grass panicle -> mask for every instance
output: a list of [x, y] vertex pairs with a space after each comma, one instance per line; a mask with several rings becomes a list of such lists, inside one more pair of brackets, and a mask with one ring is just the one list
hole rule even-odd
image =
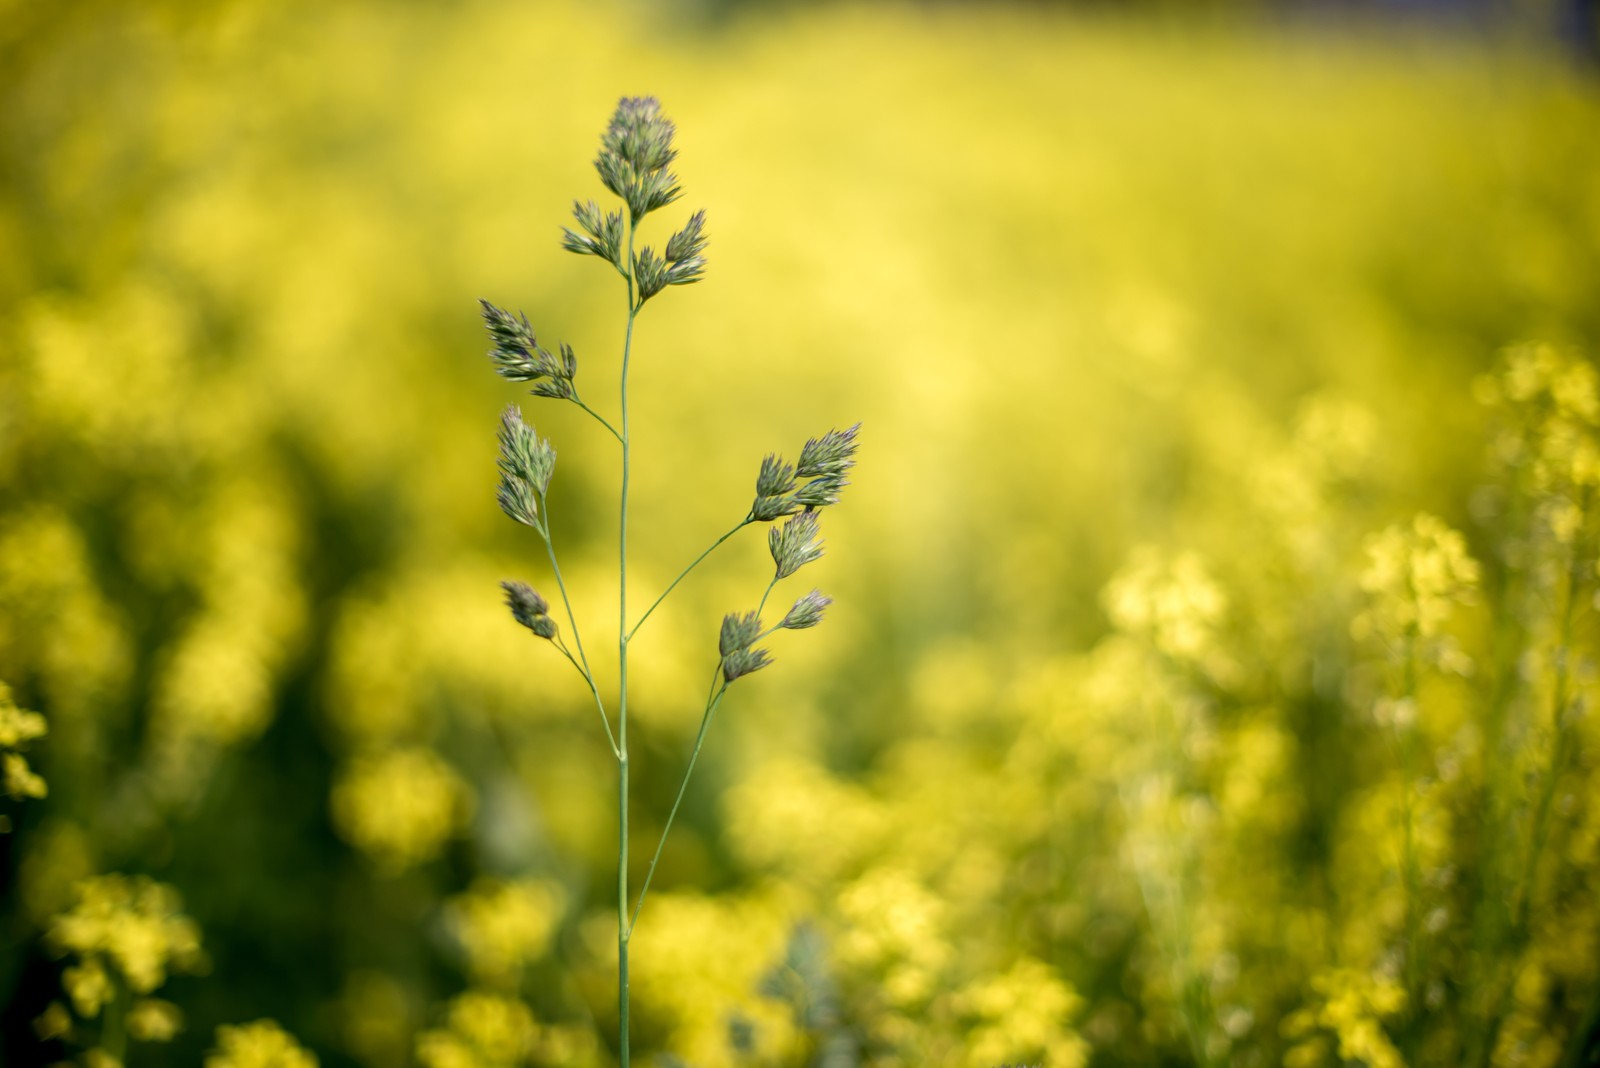
[[575, 402], [611, 432], [621, 447], [618, 562], [618, 669], [614, 705], [607, 702], [585, 652], [554, 544], [546, 494], [555, 464], [555, 451], [511, 405], [503, 412], [499, 434], [500, 507], [513, 519], [536, 530], [541, 537], [568, 616], [574, 648], [569, 649], [560, 636], [545, 599], [526, 583], [509, 580], [501, 583], [513, 620], [556, 647], [582, 676], [595, 701], [617, 768], [617, 838], [618, 1060], [626, 1068], [630, 1059], [630, 939], [713, 717], [730, 684], [771, 664], [770, 653], [755, 644], [776, 630], [803, 630], [817, 625], [831, 600], [815, 590], [799, 599], [772, 631], [763, 631], [760, 610], [726, 615], [719, 635], [715, 676], [676, 796], [636, 899], [629, 909], [630, 756], [628, 747], [629, 647], [643, 623], [688, 574], [738, 531], [751, 524], [788, 519], [767, 533], [775, 571], [760, 600], [763, 608], [775, 585], [822, 555], [816, 510], [836, 503], [854, 459], [858, 425], [805, 442], [798, 468], [771, 454], [761, 462], [754, 503], [747, 514], [698, 555], [635, 621], [629, 618], [629, 510], [634, 457], [630, 415], [630, 372], [636, 321], [645, 303], [668, 288], [698, 282], [706, 273], [706, 212], [696, 210], [660, 251], [636, 241], [641, 220], [678, 199], [682, 191], [669, 167], [676, 157], [675, 129], [653, 97], [623, 98], [604, 132], [595, 166], [603, 184], [627, 209], [606, 211], [592, 199], [573, 202], [575, 228], [563, 228], [561, 248], [607, 261], [622, 275], [626, 287], [627, 314], [616, 422], [607, 419], [580, 399], [573, 381], [578, 367], [572, 347], [562, 342], [554, 353], [540, 345], [530, 322], [487, 301], [480, 302], [496, 371], [509, 382], [530, 383], [533, 396]]

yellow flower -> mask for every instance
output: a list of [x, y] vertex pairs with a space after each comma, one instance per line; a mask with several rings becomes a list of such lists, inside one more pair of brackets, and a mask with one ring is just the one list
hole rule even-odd
[[[1385, 975], [1364, 973], [1348, 969], [1338, 969], [1316, 976], [1312, 982], [1312, 990], [1322, 999], [1319, 1005], [1292, 1015], [1296, 1034], [1306, 1034], [1313, 1025], [1332, 1033], [1341, 1059], [1365, 1064], [1372, 1068], [1405, 1068], [1405, 1062], [1385, 1031], [1381, 1021], [1397, 1016], [1406, 1006], [1406, 994], [1397, 981]], [[1293, 1059], [1298, 1063], [1312, 1063], [1310, 1053], [1321, 1048], [1313, 1039], [1298, 1047], [1303, 1051]]]
[[552, 932], [562, 913], [562, 894], [553, 883], [531, 880], [508, 882], [483, 877], [466, 893], [452, 898], [445, 906], [445, 923], [463, 947], [472, 973], [488, 984], [514, 983], [526, 965], [545, 953]]
[[986, 1065], [1007, 1062], [1031, 1063], [1040, 1060], [1054, 1068], [1078, 1068], [1087, 1061], [1088, 1046], [1068, 1024], [1083, 1002], [1044, 962], [1023, 958], [1007, 972], [976, 983], [957, 999], [974, 1022], [967, 1036], [972, 1062]]
[[47, 786], [43, 779], [32, 771], [24, 757], [16, 753], [5, 753], [0, 759], [0, 764], [3, 768], [4, 793], [13, 798], [44, 798], [47, 793]]
[[1495, 449], [1501, 463], [1529, 472], [1537, 493], [1555, 495], [1600, 487], [1600, 384], [1594, 367], [1576, 353], [1541, 343], [1527, 343], [1508, 350], [1501, 378], [1484, 389], [1488, 402], [1502, 408], [1507, 426]]
[[1359, 583], [1370, 599], [1367, 611], [1357, 618], [1354, 628], [1359, 637], [1373, 636], [1400, 650], [1409, 642], [1439, 637], [1455, 606], [1473, 601], [1479, 580], [1479, 565], [1468, 555], [1464, 537], [1430, 514], [1419, 514], [1408, 526], [1394, 525], [1367, 540], [1368, 563]]
[[335, 827], [345, 839], [368, 854], [384, 869], [393, 874], [433, 858], [465, 823], [475, 803], [469, 786], [431, 750], [418, 747], [358, 757], [333, 786], [332, 811]]
[[60, 1001], [52, 1001], [43, 1013], [35, 1019], [33, 1026], [36, 1034], [41, 1041], [68, 1037], [72, 1030], [72, 1015]]
[[452, 1000], [447, 1007], [445, 1027], [423, 1032], [417, 1039], [417, 1056], [428, 1068], [506, 1068], [526, 1062], [533, 1048], [538, 1032], [532, 1013], [517, 999], [480, 991], [468, 991]]
[[70, 998], [78, 1014], [85, 1018], [95, 1018], [105, 1004], [110, 1001], [114, 993], [108, 975], [98, 959], [92, 959], [84, 964], [65, 968], [62, 978], [63, 988]]
[[840, 964], [879, 973], [882, 989], [891, 1004], [902, 1009], [924, 1002], [941, 987], [943, 971], [953, 951], [945, 936], [946, 906], [922, 882], [909, 873], [892, 869], [874, 869], [843, 890], [839, 899], [839, 910], [849, 926], [837, 945]]
[[[25, 748], [29, 742], [45, 734], [47, 728], [43, 717], [37, 713], [21, 710], [14, 703], [9, 688], [0, 681], [0, 750], [19, 750]], [[32, 770], [24, 756], [19, 751], [0, 752], [0, 795], [18, 799], [46, 797], [48, 791], [46, 782]], [[9, 829], [9, 820], [0, 826], [0, 833]]]
[[131, 1006], [126, 1018], [126, 1026], [130, 1036], [140, 1041], [161, 1042], [169, 1041], [181, 1030], [183, 1018], [181, 1010], [172, 1003], [164, 1000], [147, 998], [135, 1001]]
[[15, 705], [9, 687], [0, 681], [0, 748], [20, 748], [33, 739], [43, 736], [47, 731], [45, 720], [40, 714], [20, 709]]
[[1103, 598], [1108, 615], [1118, 630], [1147, 639], [1157, 650], [1176, 661], [1203, 665], [1218, 652], [1217, 633], [1228, 606], [1228, 599], [1201, 558], [1194, 552], [1184, 552], [1168, 558], [1148, 547], [1136, 552], [1128, 564], [1107, 584]]
[[198, 927], [181, 912], [181, 902], [173, 889], [144, 877], [111, 874], [88, 878], [76, 884], [76, 905], [53, 920], [48, 937], [59, 950], [74, 953], [85, 962], [83, 968], [98, 968], [101, 957], [114, 966], [135, 993], [148, 993], [164, 983], [169, 969], [192, 970], [202, 965]]
[[218, 1027], [216, 1034], [216, 1049], [205, 1058], [205, 1068], [317, 1068], [318, 1062], [316, 1056], [302, 1047], [273, 1020], [263, 1019], [246, 1024]]

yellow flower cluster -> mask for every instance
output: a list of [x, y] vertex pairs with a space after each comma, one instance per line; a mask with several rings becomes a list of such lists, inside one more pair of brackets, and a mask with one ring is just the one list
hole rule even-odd
[[76, 886], [76, 904], [52, 921], [47, 937], [58, 951], [74, 955], [80, 962], [65, 971], [63, 982], [81, 1016], [94, 1017], [113, 993], [113, 983], [119, 979], [135, 994], [149, 993], [164, 983], [170, 970], [193, 972], [205, 965], [196, 924], [181, 912], [181, 902], [176, 890], [145, 877], [110, 874], [88, 878]]
[[494, 987], [515, 986], [526, 966], [544, 954], [563, 910], [563, 896], [556, 884], [540, 880], [507, 881], [485, 877], [477, 880], [467, 892], [449, 899], [444, 906], [445, 924], [464, 951], [469, 971], [477, 982]]
[[103, 703], [114, 703], [125, 686], [130, 668], [130, 644], [117, 612], [96, 587], [89, 549], [81, 532], [66, 514], [50, 505], [36, 504], [0, 516], [0, 606], [0, 656], [6, 664], [29, 664], [37, 675], [40, 706], [49, 710], [53, 723], [83, 724], [83, 729], [58, 738], [56, 744], [83, 747], [95, 736], [95, 710]]
[[1285, 447], [1264, 450], [1245, 459], [1249, 472], [1248, 483], [1271, 532], [1282, 539], [1296, 568], [1303, 573], [1331, 566], [1339, 535], [1341, 493], [1359, 482], [1367, 470], [1377, 438], [1377, 421], [1369, 409], [1340, 397], [1318, 393], [1304, 402], [1295, 422], [1292, 437]]
[[1432, 515], [1418, 514], [1409, 525], [1394, 525], [1368, 539], [1366, 548], [1368, 561], [1359, 583], [1369, 598], [1368, 608], [1352, 625], [1357, 637], [1375, 637], [1399, 657], [1408, 650], [1439, 638], [1456, 607], [1474, 601], [1479, 579], [1479, 566], [1468, 554], [1464, 537]]
[[953, 954], [945, 929], [947, 908], [913, 873], [883, 867], [869, 871], [839, 893], [839, 913], [848, 926], [837, 947], [838, 960], [847, 967], [864, 970], [878, 977], [883, 998], [893, 1009], [909, 1011], [925, 1003], [943, 988], [944, 972]]
[[846, 875], [877, 852], [889, 828], [890, 816], [870, 792], [859, 785], [839, 780], [815, 764], [792, 758], [779, 758], [761, 766], [728, 794], [725, 804], [731, 842], [742, 858], [755, 868], [777, 870], [789, 878], [812, 879], [825, 886]]
[[[1565, 1045], [1577, 1037], [1551, 1028], [1546, 1021], [1546, 1006], [1567, 981], [1574, 979], [1573, 971], [1563, 976], [1551, 967], [1551, 956], [1561, 953], [1566, 939], [1563, 933], [1538, 947], [1532, 957], [1512, 979], [1512, 1007], [1493, 1050], [1494, 1064], [1522, 1068], [1553, 1068], [1562, 1063]], [[1579, 977], [1588, 971], [1588, 967], [1580, 967], [1576, 973]]]
[[[105, 603], [103, 547], [95, 543], [96, 518], [80, 523], [65, 506], [41, 504], [0, 521], [0, 600], [13, 607], [19, 635], [0, 634], [0, 651], [13, 639], [24, 648], [48, 635], [50, 641], [27, 658], [45, 667], [39, 688], [54, 721], [65, 723], [84, 711], [87, 729], [73, 731], [75, 755], [92, 752], [108, 711], [118, 709], [134, 656], [147, 658], [152, 700], [142, 742], [149, 799], [169, 804], [192, 798], [206, 784], [222, 750], [249, 741], [262, 730], [273, 712], [276, 680], [304, 624], [304, 603], [298, 576], [298, 516], [261, 435], [262, 398], [237, 367], [223, 375], [197, 355], [207, 349], [192, 295], [149, 275], [126, 273], [93, 298], [42, 293], [19, 308], [15, 391], [24, 410], [25, 445], [82, 473], [70, 493], [115, 527], [116, 567], [144, 593], [156, 593], [163, 611], [126, 621]], [[74, 649], [74, 671], [50, 669], [51, 646]], [[21, 581], [5, 573], [15, 560], [27, 570]], [[115, 399], [97, 387], [115, 382]]]
[[[17, 799], [46, 797], [48, 785], [29, 765], [22, 752], [30, 742], [44, 735], [47, 730], [44, 718], [37, 713], [21, 710], [15, 704], [8, 686], [0, 681], [0, 795]], [[0, 814], [0, 834], [10, 830], [9, 817]]]
[[165, 796], [184, 799], [203, 786], [222, 751], [250, 742], [266, 728], [274, 712], [275, 678], [302, 633], [306, 609], [297, 576], [298, 532], [282, 488], [264, 476], [246, 484], [224, 484], [190, 521], [199, 551], [189, 565], [201, 604], [162, 655], [154, 689], [149, 741], [156, 781]]
[[[1318, 975], [1311, 984], [1320, 1002], [1313, 1008], [1299, 1010], [1285, 1019], [1283, 1032], [1296, 1043], [1284, 1057], [1285, 1068], [1307, 1068], [1330, 1063], [1361, 1063], [1373, 1068], [1405, 1068], [1405, 1061], [1386, 1033], [1382, 1024], [1406, 1008], [1405, 992], [1393, 978], [1344, 969]], [[1330, 1032], [1337, 1050], [1337, 1060], [1330, 1059], [1327, 1040], [1321, 1032]]]
[[468, 784], [430, 748], [400, 748], [355, 758], [334, 786], [331, 803], [334, 826], [345, 839], [370, 856], [385, 872], [396, 873], [436, 857], [448, 839], [461, 830], [474, 809], [474, 796]]
[[473, 989], [454, 997], [445, 1007], [442, 1026], [423, 1030], [415, 1038], [415, 1057], [424, 1068], [520, 1068], [534, 1065], [543, 1068], [600, 1068], [606, 1061], [595, 1034], [591, 1028], [540, 1023], [526, 1004], [510, 994]]
[[184, 1015], [177, 1005], [161, 999], [145, 998], [136, 1000], [130, 1005], [125, 1022], [129, 1036], [136, 1040], [150, 1042], [168, 1042], [182, 1029]]
[[972, 1063], [985, 1065], [1014, 1064], [1044, 1064], [1056, 1068], [1080, 1068], [1088, 1061], [1088, 1044], [1067, 1025], [1080, 1010], [1083, 1002], [1048, 965], [1034, 959], [1023, 959], [1001, 974], [974, 984], [957, 997], [958, 1005], [970, 1017], [969, 1056]]
[[635, 996], [666, 1022], [668, 1048], [687, 1062], [707, 1068], [739, 1068], [753, 1058], [728, 1047], [729, 1020], [739, 1016], [749, 1027], [756, 1056], [775, 1056], [793, 1045], [793, 1027], [776, 1005], [753, 996], [765, 971], [780, 959], [790, 917], [781, 903], [759, 894], [719, 896], [653, 891], [642, 911], [632, 950], [639, 963], [632, 971]]
[[492, 596], [485, 605], [481, 589], [494, 590], [503, 573], [487, 561], [476, 561], [419, 574], [394, 576], [381, 592], [352, 594], [339, 607], [330, 642], [330, 664], [324, 687], [330, 717], [344, 738], [358, 748], [414, 742], [437, 728], [440, 717], [425, 695], [441, 692], [468, 694], [490, 714], [555, 715], [571, 707], [581, 707], [561, 676], [526, 670], [530, 654], [518, 631], [505, 628], [505, 608]]
[[1169, 557], [1149, 547], [1137, 551], [1126, 565], [1107, 585], [1104, 596], [1105, 608], [1114, 626], [1127, 633], [1145, 638], [1158, 651], [1178, 663], [1203, 668], [1215, 666], [1220, 649], [1217, 635], [1228, 607], [1227, 597], [1198, 553], [1186, 550]]
[[1505, 353], [1503, 372], [1496, 378], [1483, 378], [1476, 384], [1479, 399], [1500, 411], [1506, 423], [1495, 443], [1495, 457], [1502, 463], [1529, 476], [1535, 493], [1568, 493], [1600, 487], [1600, 380], [1593, 365], [1576, 352], [1539, 341], [1514, 346]]
[[447, 1007], [444, 1028], [423, 1031], [417, 1038], [417, 1058], [427, 1068], [515, 1068], [529, 1063], [538, 1037], [538, 1029], [530, 1009], [513, 997], [479, 991], [469, 991], [453, 999]]
[[215, 1049], [205, 1057], [204, 1068], [317, 1068], [318, 1060], [314, 1054], [304, 1048], [274, 1020], [262, 1019], [250, 1023], [222, 1026], [217, 1029]]

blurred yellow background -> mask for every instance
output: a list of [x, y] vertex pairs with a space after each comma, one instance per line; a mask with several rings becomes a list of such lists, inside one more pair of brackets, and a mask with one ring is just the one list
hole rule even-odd
[[[511, 576], [550, 586], [541, 546], [494, 506], [496, 413], [519, 394], [491, 373], [476, 300], [525, 311], [543, 341], [575, 346], [585, 400], [612, 413], [626, 304], [610, 270], [559, 249], [572, 200], [603, 196], [590, 162], [618, 97], [653, 93], [677, 125], [683, 198], [646, 225], [658, 242], [701, 207], [711, 236], [706, 281], [656, 297], [640, 316], [633, 367], [633, 597], [652, 595], [747, 509], [761, 455], [861, 420], [862, 459], [809, 579], [837, 599], [822, 627], [772, 643], [777, 663], [729, 695], [668, 850], [635, 946], [636, 1043], [698, 1064], [1576, 1064], [1596, 1043], [1596, 907], [1578, 889], [1599, 863], [1592, 724], [1564, 712], [1590, 686], [1592, 569], [1565, 587], [1566, 629], [1510, 606], [1543, 560], [1578, 575], [1590, 535], [1513, 538], [1519, 453], [1487, 467], [1495, 397], [1545, 398], [1592, 435], [1587, 357], [1600, 341], [1600, 99], [1593, 74], [1547, 47], [1414, 24], [1096, 13], [1017, 5], [786, 6], [697, 20], [670, 6], [606, 3], [9, 4], [0, 14], [0, 679], [49, 726], [26, 750], [49, 796], [14, 789], [0, 851], [0, 1064], [110, 1054], [129, 1064], [287, 1064], [277, 1031], [214, 1031], [270, 1016], [330, 1065], [609, 1064], [613, 769], [579, 680], [507, 619], [496, 583]], [[693, 733], [722, 613], [752, 606], [768, 567], [760, 533], [749, 530], [685, 583], [634, 647], [636, 860], [647, 862]], [[550, 497], [556, 541], [600, 673], [613, 672], [616, 446], [579, 411], [521, 396], [524, 411], [561, 453]], [[1368, 535], [1399, 523], [1395, 559], [1454, 559], [1419, 510], [1462, 532], [1485, 574], [1461, 572], [1454, 656], [1424, 657], [1389, 699], [1370, 609]], [[159, 926], [172, 977], [141, 985], [106, 936], [61, 933], [84, 904], [192, 918], [204, 963]], [[1589, 522], [1583, 474], [1525, 491], [1539, 532], [1559, 497]], [[1491, 388], [1505, 347], [1529, 340], [1521, 385]], [[1495, 730], [1511, 731], [1527, 775], [1494, 771]], [[112, 1040], [162, 1031], [148, 994], [184, 1017], [172, 1042]], [[183, 902], [84, 879], [146, 874]], [[83, 1000], [98, 959], [121, 994]], [[1501, 887], [1529, 916], [1472, 909]]]

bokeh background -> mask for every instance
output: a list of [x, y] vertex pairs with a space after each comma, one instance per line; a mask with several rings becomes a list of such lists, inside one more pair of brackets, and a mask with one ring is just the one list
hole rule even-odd
[[[1328, 6], [390, 4], [0, 3], [0, 681], [9, 833], [0, 836], [0, 1064], [295, 1066], [450, 1067], [613, 1063], [614, 771], [580, 680], [504, 613], [501, 578], [551, 585], [540, 544], [495, 507], [495, 420], [518, 391], [491, 373], [476, 299], [524, 310], [542, 338], [575, 345], [585, 399], [612, 414], [624, 315], [619, 279], [558, 247], [572, 199], [603, 196], [590, 162], [618, 96], [654, 93], [677, 124], [684, 199], [651, 221], [657, 242], [701, 206], [711, 235], [707, 281], [652, 300], [635, 337], [632, 589], [638, 604], [747, 510], [760, 457], [861, 420], [855, 483], [824, 522], [829, 554], [802, 576], [838, 599], [822, 627], [774, 642], [775, 665], [737, 686], [722, 707], [634, 942], [635, 1048], [697, 1065], [1595, 1064], [1600, 813], [1593, 717], [1595, 375], [1600, 329], [1600, 102], [1584, 5], [1336, 9]], [[722, 613], [752, 607], [771, 568], [760, 532], [748, 529], [684, 584], [634, 645], [635, 862], [647, 861], [693, 736]], [[612, 677], [616, 445], [573, 407], [520, 398], [560, 454], [550, 510], [589, 648]]]

